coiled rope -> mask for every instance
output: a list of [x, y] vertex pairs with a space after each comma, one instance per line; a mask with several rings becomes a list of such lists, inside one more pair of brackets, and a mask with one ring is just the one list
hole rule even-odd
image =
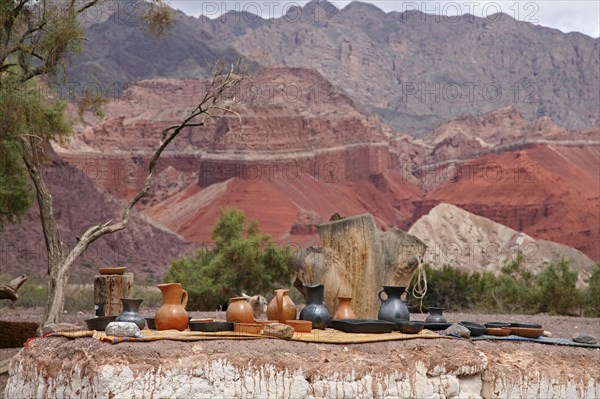
[[420, 311], [423, 312], [423, 299], [427, 292], [427, 278], [424, 266], [423, 259], [420, 255], [415, 255], [417, 256], [418, 264], [416, 272], [416, 277], [414, 277], [414, 282], [411, 293], [412, 297], [420, 301]]

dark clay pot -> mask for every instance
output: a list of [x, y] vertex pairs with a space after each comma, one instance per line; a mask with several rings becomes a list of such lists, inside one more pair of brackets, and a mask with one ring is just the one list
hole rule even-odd
[[118, 317], [117, 315], [116, 321], [125, 322], [131, 322], [136, 324], [141, 331], [145, 327], [146, 321], [144, 317], [139, 314], [139, 308], [144, 299], [138, 298], [121, 298], [123, 306], [123, 311]]
[[322, 284], [311, 286], [304, 284], [303, 286], [305, 294], [306, 305], [302, 310], [299, 318], [302, 320], [312, 321], [312, 329], [325, 329], [331, 320], [331, 316], [323, 302], [324, 296], [324, 285]]
[[428, 308], [429, 314], [425, 321], [427, 323], [446, 323], [446, 319], [443, 317], [442, 313], [445, 308], [435, 307], [430, 307]]
[[[401, 286], [384, 286], [382, 290], [377, 294], [381, 302], [381, 306], [378, 315], [378, 320], [385, 320], [395, 322], [398, 320], [409, 320], [410, 314], [405, 301], [400, 298], [405, 291], [407, 287]], [[384, 300], [381, 295], [381, 294], [385, 292], [388, 298]]]

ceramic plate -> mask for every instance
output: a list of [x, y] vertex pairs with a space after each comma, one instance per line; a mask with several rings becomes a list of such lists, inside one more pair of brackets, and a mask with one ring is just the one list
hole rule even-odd
[[208, 322], [201, 321], [195, 322], [197, 321], [189, 321], [189, 327], [191, 331], [215, 332], [222, 331], [234, 331], [234, 322], [216, 322], [212, 321]]
[[452, 323], [425, 323], [424, 326], [425, 329], [428, 329], [434, 331], [444, 330], [451, 326]]
[[379, 333], [391, 333], [396, 326], [395, 323], [387, 321], [377, 320], [351, 319], [335, 319], [330, 322], [331, 327], [337, 330], [349, 333], [370, 333], [374, 334]]

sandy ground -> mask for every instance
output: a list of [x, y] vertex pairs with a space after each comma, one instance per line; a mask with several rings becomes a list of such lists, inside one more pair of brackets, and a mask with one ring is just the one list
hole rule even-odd
[[[461, 345], [474, 345], [487, 353], [522, 351], [541, 353], [551, 353], [554, 358], [571, 358], [576, 355], [582, 358], [582, 366], [600, 364], [600, 352], [586, 349], [525, 343], [479, 341], [474, 343], [465, 342], [461, 343], [453, 342], [451, 346], [444, 340], [411, 340], [398, 343], [379, 343], [356, 345], [352, 352], [356, 355], [356, 351], [373, 355], [381, 355], [397, 350], [396, 346], [400, 345], [403, 350], [419, 351], [423, 346], [433, 350], [442, 348], [445, 356], [459, 359], [464, 349]], [[600, 318], [589, 318], [558, 316], [550, 316], [545, 314], [531, 315], [493, 315], [449, 312], [444, 314], [448, 322], [469, 321], [482, 323], [487, 321], [530, 322], [542, 324], [546, 330], [551, 332], [554, 337], [571, 337], [574, 332], [585, 332], [600, 337]], [[239, 359], [240, 351], [244, 353], [243, 358], [251, 357], [255, 354], [273, 353], [273, 359], [265, 359], [276, 363], [287, 359], [277, 359], [277, 347], [283, 341], [261, 340], [258, 342], [217, 341], [203, 344], [209, 353], [236, 353]], [[120, 349], [130, 351], [132, 356], [143, 356], [146, 351], [155, 355], [159, 351], [188, 351], [188, 343], [161, 341], [162, 342], [141, 345], [124, 343], [119, 345]], [[42, 308], [13, 309], [4, 308], [0, 310], [0, 320], [40, 322], [43, 312]], [[302, 353], [316, 349], [320, 345], [307, 346], [301, 343], [286, 342], [286, 353], [295, 352], [299, 360], [303, 358]], [[63, 321], [84, 325], [84, 320], [94, 316], [90, 313], [65, 314]], [[224, 319], [224, 312], [188, 312], [193, 318], [210, 317]], [[344, 363], [345, 352], [339, 349], [337, 345], [332, 345], [331, 356]], [[15, 356], [19, 349], [0, 349], [0, 361]], [[97, 342], [89, 342], [98, 350], [114, 351], [114, 346]], [[0, 376], [0, 398], [6, 384], [7, 374]], [[411, 319], [423, 321], [427, 314], [411, 314]], [[141, 313], [148, 318], [154, 314], [154, 309], [144, 309]], [[356, 358], [352, 359], [348, 358], [348, 367], [356, 366]]]

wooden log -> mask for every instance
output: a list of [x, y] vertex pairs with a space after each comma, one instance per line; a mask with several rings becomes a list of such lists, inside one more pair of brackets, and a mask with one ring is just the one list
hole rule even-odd
[[293, 262], [298, 270], [296, 287], [300, 287], [302, 283], [313, 284], [321, 283], [325, 285], [325, 302], [332, 315], [337, 308], [337, 296], [352, 296], [352, 309], [359, 318], [376, 319], [380, 304], [377, 294], [384, 285], [399, 285], [408, 286], [419, 263], [419, 258], [425, 254], [426, 245], [417, 238], [396, 228], [383, 232], [378, 229], [372, 214], [363, 214], [326, 223], [318, 226], [322, 247], [309, 247], [295, 256]]
[[128, 298], [132, 296], [133, 278], [133, 273], [125, 273], [122, 275], [96, 275], [94, 278], [94, 301], [96, 308], [96, 316], [108, 316], [119, 315], [122, 311], [122, 304], [120, 298]]
[[25, 282], [29, 278], [24, 274], [12, 280], [7, 284], [0, 284], [0, 299], [9, 299], [14, 302], [18, 299], [17, 291]]

